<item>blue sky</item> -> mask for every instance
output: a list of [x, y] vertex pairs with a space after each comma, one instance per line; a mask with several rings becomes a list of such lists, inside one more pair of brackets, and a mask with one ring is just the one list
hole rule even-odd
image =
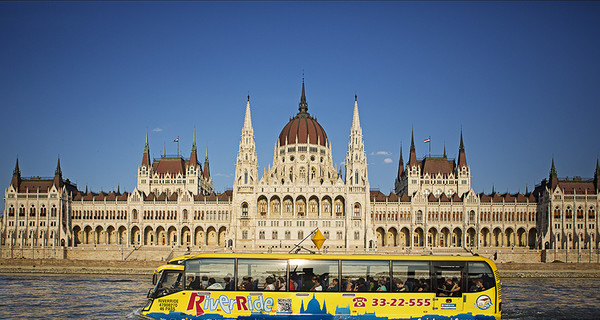
[[344, 161], [356, 92], [368, 159], [371, 187], [390, 193], [397, 171], [400, 143], [407, 160], [412, 127], [419, 159], [428, 152], [423, 140], [431, 135], [432, 154], [441, 154], [445, 143], [449, 157], [457, 157], [461, 127], [475, 191], [523, 192], [547, 176], [553, 155], [559, 176], [592, 176], [600, 149], [599, 129], [600, 110], [600, 2], [338, 2], [135, 2], [0, 2], [0, 133], [1, 139], [0, 180], [8, 188], [17, 155], [23, 176], [53, 176], [59, 154], [64, 176], [93, 191], [134, 190], [137, 168], [141, 162], [146, 130], [149, 134], [151, 157], [158, 158], [166, 146], [168, 155], [178, 152], [173, 139], [179, 136], [182, 156], [189, 157], [194, 129], [201, 160], [207, 149], [216, 192], [231, 188], [248, 91], [251, 103], [260, 170], [272, 161], [274, 145], [281, 129], [297, 111], [304, 71], [309, 111], [327, 131], [337, 165]]

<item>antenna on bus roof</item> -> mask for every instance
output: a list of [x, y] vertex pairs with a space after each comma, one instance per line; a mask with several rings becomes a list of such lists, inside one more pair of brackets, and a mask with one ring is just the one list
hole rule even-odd
[[307, 251], [312, 254], [316, 254], [316, 252], [302, 246], [301, 245], [305, 240], [314, 235], [315, 236], [311, 239], [318, 249], [320, 249], [325, 239], [321, 233], [318, 228], [317, 228], [312, 231], [303, 239], [297, 244], [295, 244], [293, 248], [288, 252], [291, 254], [297, 254], [303, 249]]

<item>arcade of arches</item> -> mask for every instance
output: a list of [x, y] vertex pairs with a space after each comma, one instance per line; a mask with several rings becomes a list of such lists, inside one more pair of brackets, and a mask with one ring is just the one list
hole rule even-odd
[[461, 227], [452, 228], [444, 227], [440, 229], [433, 227], [428, 229], [426, 233], [423, 228], [419, 227], [412, 230], [406, 227], [399, 229], [392, 227], [386, 230], [382, 227], [376, 228], [377, 244], [377, 248], [392, 247], [426, 247], [430, 248], [437, 247], [458, 247], [475, 248], [498, 247], [520, 247], [534, 249], [537, 235], [537, 230], [534, 228], [527, 230], [520, 228], [515, 232], [512, 228], [506, 228], [504, 231], [497, 227], [492, 230], [484, 227], [477, 232], [474, 228], [468, 228], [465, 233]]
[[210, 226], [206, 228], [200, 226], [190, 229], [187, 225], [180, 228], [174, 226], [157, 226], [159, 227], [146, 226], [141, 228], [134, 224], [129, 230], [124, 226], [120, 226], [116, 227], [111, 225], [106, 227], [98, 226], [94, 228], [88, 225], [82, 227], [77, 225], [73, 228], [76, 245], [126, 245], [139, 246], [143, 245], [156, 246], [194, 246], [198, 247], [207, 246], [224, 246], [225, 242], [226, 230], [226, 226]]

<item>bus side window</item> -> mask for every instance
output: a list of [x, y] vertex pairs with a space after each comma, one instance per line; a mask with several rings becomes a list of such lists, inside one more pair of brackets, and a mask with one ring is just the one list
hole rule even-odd
[[287, 277], [287, 260], [279, 259], [238, 259], [238, 279], [242, 279], [238, 283], [238, 290], [245, 291], [287, 291], [286, 281]]
[[342, 291], [355, 291], [359, 292], [376, 291], [390, 291], [391, 283], [390, 284], [389, 265], [389, 261], [357, 260], [343, 261], [341, 262], [342, 274]]
[[[338, 260], [314, 260], [292, 259], [290, 261], [290, 287], [294, 286], [295, 291], [313, 292], [320, 291], [339, 291], [339, 275]], [[336, 281], [338, 285], [336, 288]]]
[[233, 276], [234, 272], [234, 259], [206, 258], [200, 259], [190, 259], [185, 262], [186, 281], [185, 286], [187, 288], [199, 288], [199, 290], [234, 290], [234, 280]]
[[465, 262], [459, 261], [434, 261], [433, 264], [434, 269], [435, 291], [437, 296], [448, 297], [460, 297], [465, 290], [464, 272], [465, 266]]
[[392, 261], [392, 267], [393, 285], [392, 292], [431, 292], [430, 269], [429, 262], [425, 261]]
[[495, 287], [495, 281], [494, 276], [492, 270], [488, 264], [484, 262], [476, 261], [478, 262], [468, 262], [468, 292], [474, 292], [483, 291]]

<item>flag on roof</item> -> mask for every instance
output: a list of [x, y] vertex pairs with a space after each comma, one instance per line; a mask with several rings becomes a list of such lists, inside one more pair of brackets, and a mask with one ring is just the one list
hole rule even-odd
[[430, 143], [430, 138], [428, 138], [424, 140], [424, 143]]
[[174, 140], [173, 142], [179, 142], [179, 137], [175, 139]]

